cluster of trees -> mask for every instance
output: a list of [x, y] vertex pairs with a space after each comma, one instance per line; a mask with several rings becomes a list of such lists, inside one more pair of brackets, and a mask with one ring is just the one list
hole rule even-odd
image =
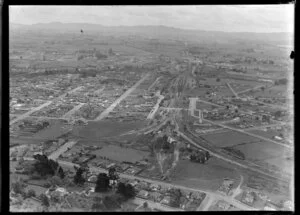
[[97, 51], [95, 52], [95, 56], [98, 60], [102, 59], [106, 59], [107, 57], [108, 56], [103, 54], [99, 51]]
[[230, 147], [224, 147], [223, 149], [229, 153], [233, 156], [242, 160], [245, 160], [245, 156], [244, 153], [237, 149]]
[[13, 192], [17, 194], [21, 194], [21, 195], [24, 199], [34, 197], [36, 197], [36, 193], [33, 189], [29, 189], [26, 193], [25, 189], [27, 186], [23, 181], [19, 180], [20, 181], [17, 181], [11, 184], [11, 188]]
[[152, 154], [155, 154], [155, 152], [159, 152], [163, 151], [165, 153], [173, 153], [174, 151], [174, 144], [169, 143], [168, 140], [168, 136], [164, 135], [163, 137], [157, 137], [153, 142], [153, 140], [149, 143], [149, 147]]
[[206, 163], [204, 162], [208, 160], [210, 156], [208, 151], [205, 151], [193, 150], [190, 156], [190, 160], [194, 162], [204, 163]]
[[83, 176], [84, 171], [85, 173], [85, 169], [81, 167], [80, 168], [76, 168], [75, 167], [76, 171], [73, 181], [75, 184], [80, 186], [84, 184], [85, 182], [85, 178]]
[[181, 207], [180, 206], [180, 198], [183, 196], [181, 190], [179, 189], [172, 189], [170, 192], [170, 206], [177, 208]]
[[33, 157], [36, 161], [34, 164], [34, 170], [42, 176], [51, 175], [51, 176], [56, 175], [57, 175], [61, 178], [63, 178], [65, 177], [65, 173], [64, 172], [60, 165], [55, 161], [51, 159], [47, 159], [49, 158], [45, 155], [43, 155], [38, 154], [33, 156]]
[[286, 78], [281, 78], [283, 79], [279, 79], [274, 82], [275, 85], [287, 85], [288, 81], [288, 79]]

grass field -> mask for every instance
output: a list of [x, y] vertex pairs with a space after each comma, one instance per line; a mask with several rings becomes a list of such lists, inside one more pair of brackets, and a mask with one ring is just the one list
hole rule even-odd
[[291, 150], [288, 150], [279, 145], [264, 141], [265, 142], [247, 144], [233, 147], [239, 150], [245, 154], [246, 159], [255, 163], [261, 163], [261, 162], [276, 166], [277, 167], [283, 171], [291, 172], [291, 169], [293, 165], [293, 159], [286, 159], [293, 157], [292, 152]]
[[261, 141], [258, 138], [252, 137], [248, 135], [233, 131], [227, 131], [229, 132], [225, 132], [213, 134], [201, 135], [204, 138], [213, 144], [214, 146], [219, 147], [223, 147], [234, 146], [238, 144], [249, 143]]
[[121, 162], [125, 162], [123, 161], [135, 163], [136, 162], [142, 160], [148, 156], [148, 153], [142, 151], [138, 151], [133, 149], [122, 147], [117, 146], [113, 145], [107, 145], [109, 146], [105, 146], [101, 149], [93, 152], [96, 156], [103, 156], [107, 157], [112, 160], [115, 160]]
[[183, 185], [193, 188], [196, 188], [210, 190], [217, 190], [221, 184], [224, 178], [228, 177], [229, 178], [235, 179], [236, 183], [235, 184], [239, 183], [240, 178], [237, 171], [233, 169], [231, 165], [224, 162], [215, 158], [210, 158], [206, 164], [194, 163], [187, 160], [180, 160], [177, 165], [175, 169], [174, 176], [172, 180], [172, 183]]
[[50, 139], [54, 139], [64, 134], [69, 131], [69, 130], [66, 125], [62, 121], [58, 120], [53, 120], [52, 122], [51, 120], [51, 125], [47, 128], [42, 130], [34, 135], [33, 138], [34, 139], [43, 139], [47, 140]]
[[117, 122], [103, 121], [99, 121], [97, 122], [91, 122], [86, 126], [82, 128], [74, 130], [73, 133], [75, 135], [83, 138], [89, 140], [97, 140], [102, 138], [111, 137], [115, 137], [129, 131], [142, 128], [145, 124], [146, 122], [141, 121], [135, 122]]
[[267, 131], [261, 130], [251, 130], [248, 132], [255, 134], [268, 138], [270, 138], [270, 139], [277, 135], [281, 134], [280, 133], [279, 131], [272, 129], [268, 129]]

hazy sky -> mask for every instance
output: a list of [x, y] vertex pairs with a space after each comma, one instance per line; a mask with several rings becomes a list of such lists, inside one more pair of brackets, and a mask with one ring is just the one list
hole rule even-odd
[[236, 5], [224, 6], [214, 6], [206, 5], [200, 6], [10, 6], [9, 10], [10, 22], [14, 23], [23, 24], [46, 23], [50, 22], [77, 23], [90, 23], [114, 26], [123, 25], [163, 25], [186, 29], [212, 30], [221, 31], [260, 32], [294, 32], [294, 5], [289, 5], [247, 5], [240, 6]]

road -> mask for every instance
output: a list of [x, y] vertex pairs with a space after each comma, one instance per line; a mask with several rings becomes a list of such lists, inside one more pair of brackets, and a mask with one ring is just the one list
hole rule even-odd
[[246, 131], [251, 130], [256, 130], [265, 128], [269, 128], [274, 127], [287, 125], [289, 123], [283, 122], [277, 122], [279, 123], [269, 125], [257, 126], [244, 129], [242, 130]]
[[25, 114], [20, 115], [14, 119], [10, 121], [10, 125], [11, 125], [16, 122], [21, 120], [29, 116], [34, 112], [35, 112], [51, 104], [53, 102], [51, 101], [47, 101], [47, 102], [39, 106], [34, 108], [28, 112], [24, 113]]
[[107, 117], [110, 112], [124, 99], [133, 92], [136, 88], [138, 86], [146, 79], [149, 77], [149, 73], [142, 78], [134, 85], [130, 88], [123, 94], [117, 99], [106, 109], [94, 120], [98, 121], [101, 120], [106, 117]]
[[50, 155], [49, 154], [48, 158], [53, 160], [57, 160], [58, 157], [66, 151], [69, 149], [67, 148], [71, 148], [78, 142], [76, 141], [70, 141], [64, 144]]
[[280, 145], [286, 148], [293, 149], [293, 147], [289, 145], [283, 144], [281, 143], [268, 138], [263, 137], [252, 133], [250, 133], [246, 131], [239, 129], [233, 128], [229, 126], [227, 126], [223, 124], [211, 121], [212, 120], [203, 119], [203, 121], [209, 122], [209, 123], [217, 125], [221, 127], [229, 129], [235, 131], [248, 135], [254, 137], [270, 142]]
[[237, 99], [238, 98], [240, 97], [238, 95], [231, 86], [230, 83], [226, 82], [228, 83], [226, 83], [228, 87]]
[[[221, 127], [225, 128], [242, 133], [251, 136], [267, 141], [280, 145], [284, 147], [292, 149], [293, 147], [289, 145], [283, 144], [281, 143], [268, 138], [262, 137], [262, 136], [250, 133], [241, 129], [232, 128], [232, 127], [224, 125], [225, 124], [215, 122], [210, 120], [204, 119], [202, 120], [208, 122], [209, 122], [209, 123], [217, 125]], [[203, 102], [209, 103], [208, 102], [198, 99], [198, 101]], [[239, 111], [242, 113], [248, 114], [245, 112]], [[212, 102], [211, 104], [213, 104]]]
[[31, 110], [30, 111], [18, 116], [18, 117], [11, 121], [10, 120], [10, 125], [29, 116], [33, 113], [49, 105], [55, 101], [56, 101], [64, 97], [69, 93], [75, 92], [77, 90], [83, 87], [81, 86], [79, 87], [78, 87], [67, 92], [57, 97], [50, 101], [48, 101], [45, 103], [39, 106], [34, 108]]
[[267, 173], [264, 171], [242, 164], [238, 162], [225, 157], [224, 156], [214, 152], [210, 150], [205, 147], [199, 145], [191, 139], [181, 132], [179, 131], [177, 131], [178, 134], [187, 141], [193, 145], [198, 148], [200, 148], [204, 150], [209, 152], [209, 153], [215, 157], [223, 160], [229, 163], [231, 163], [235, 165], [252, 171], [257, 172], [266, 176], [271, 177], [277, 179], [279, 178], [275, 176]]
[[64, 119], [69, 118], [70, 118], [72, 114], [76, 112], [78, 110], [84, 105], [85, 105], [85, 103], [81, 103], [79, 104], [69, 111], [62, 116], [62, 118], [66, 118]]
[[[156, 184], [166, 187], [171, 187], [195, 192], [202, 192], [214, 197], [225, 201], [229, 203], [242, 210], [258, 210], [256, 209], [248, 206], [228, 196], [224, 196], [220, 194], [212, 192], [207, 190], [203, 190], [192, 188], [187, 187], [179, 185], [172, 184], [164, 182], [152, 180], [153, 179], [148, 179], [132, 175], [122, 174], [124, 173], [118, 173], [119, 177], [134, 180], [138, 180]], [[67, 167], [72, 168], [75, 166], [79, 166], [80, 165], [69, 162], [63, 161], [58, 160], [58, 163], [63, 166], [69, 166]], [[94, 172], [97, 173], [101, 173], [103, 172], [107, 174], [108, 170], [102, 168], [96, 167], [90, 167], [89, 169]]]
[[134, 197], [136, 198], [132, 201], [136, 204], [141, 205], [135, 209], [135, 212], [138, 208], [143, 207], [143, 203], [146, 202], [148, 203], [148, 207], [152, 208], [156, 208], [163, 211], [185, 211], [179, 208], [174, 208], [161, 204], [160, 203], [149, 200], [143, 199], [138, 197]]
[[159, 96], [158, 94], [159, 98], [156, 104], [151, 111], [147, 117], [147, 119], [152, 119], [157, 111], [159, 107], [160, 102], [164, 99], [164, 96], [159, 94]]
[[258, 89], [262, 87], [265, 87], [267, 85], [260, 85], [256, 86], [252, 88], [247, 89], [236, 93], [239, 95], [247, 92], [248, 92], [252, 90], [254, 90]]
[[159, 80], [159, 78], [160, 80], [162, 76], [158, 77], [151, 85], [150, 87], [149, 85], [148, 91], [152, 89], [152, 88]]

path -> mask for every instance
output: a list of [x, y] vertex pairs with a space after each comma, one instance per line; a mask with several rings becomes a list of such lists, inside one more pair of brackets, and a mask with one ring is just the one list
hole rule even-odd
[[241, 174], [240, 177], [241, 179], [239, 185], [238, 186], [233, 192], [232, 196], [230, 197], [234, 198], [243, 191], [242, 190], [241, 188], [240, 188], [243, 183], [244, 179], [244, 178]]
[[130, 88], [123, 94], [117, 99], [106, 109], [94, 120], [101, 120], [106, 117], [107, 117], [110, 112], [113, 111], [114, 108], [124, 99], [133, 92], [136, 88], [137, 87], [146, 79], [149, 77], [149, 74], [146, 75], [142, 78], [134, 85]]
[[64, 97], [69, 93], [75, 92], [77, 90], [83, 87], [81, 86], [79, 87], [78, 87], [67, 92], [57, 97], [50, 101], [48, 101], [45, 103], [39, 106], [34, 108], [31, 110], [30, 111], [18, 116], [18, 117], [11, 121], [10, 120], [10, 125], [29, 116], [33, 113], [49, 105], [55, 101], [56, 101]]

